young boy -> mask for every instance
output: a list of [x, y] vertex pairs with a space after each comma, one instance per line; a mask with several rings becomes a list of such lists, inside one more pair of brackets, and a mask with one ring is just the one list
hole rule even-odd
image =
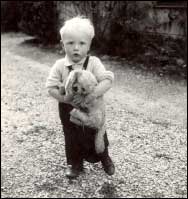
[[[56, 99], [59, 103], [59, 114], [60, 118], [63, 128], [65, 140], [65, 149], [67, 162], [68, 168], [67, 166], [66, 176], [70, 178], [74, 178], [78, 176], [81, 171], [83, 171], [83, 161], [84, 159], [90, 162], [96, 162], [101, 161], [105, 172], [109, 175], [113, 175], [115, 171], [114, 165], [108, 153], [108, 147], [109, 143], [108, 141], [107, 134], [104, 135], [105, 149], [103, 153], [97, 154], [95, 151], [95, 145], [94, 143], [96, 130], [87, 127], [83, 127], [76, 125], [70, 121], [70, 117], [69, 112], [73, 109], [72, 105], [68, 103], [68, 99], [63, 95], [59, 92], [59, 88], [64, 82], [69, 74], [70, 71], [76, 69], [84, 69], [89, 71], [93, 73], [96, 77], [99, 83], [93, 93], [87, 96], [86, 101], [88, 103], [98, 97], [103, 95], [107, 91], [111, 88], [112, 83], [114, 79], [114, 75], [111, 71], [107, 71], [101, 62], [100, 59], [94, 56], [88, 56], [88, 52], [90, 48], [91, 43], [94, 36], [94, 28], [90, 20], [86, 18], [80, 17], [75, 17], [71, 19], [66, 21], [64, 25], [60, 30], [61, 40], [66, 54], [65, 58], [56, 61], [54, 65], [51, 69], [49, 76], [46, 83], [46, 86], [50, 95]], [[74, 104], [78, 104], [81, 102], [79, 98], [75, 96], [74, 100]]]

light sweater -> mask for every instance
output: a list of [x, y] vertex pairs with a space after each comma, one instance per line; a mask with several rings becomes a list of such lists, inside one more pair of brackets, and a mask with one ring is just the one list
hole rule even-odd
[[[69, 71], [68, 66], [72, 65], [73, 70], [76, 69], [81, 69], [83, 68], [83, 64], [86, 58], [83, 58], [80, 62], [76, 63], [72, 62], [66, 55], [65, 58], [60, 59], [55, 62], [51, 69], [48, 77], [46, 83], [46, 87], [49, 91], [50, 88], [57, 87], [61, 86], [68, 76], [69, 75]], [[106, 70], [104, 66], [98, 57], [94, 56], [90, 56], [89, 59], [88, 65], [86, 70], [87, 70], [93, 73], [96, 78], [98, 82], [100, 82], [106, 79], [107, 79], [111, 80], [111, 84], [114, 80], [114, 76], [113, 72]]]

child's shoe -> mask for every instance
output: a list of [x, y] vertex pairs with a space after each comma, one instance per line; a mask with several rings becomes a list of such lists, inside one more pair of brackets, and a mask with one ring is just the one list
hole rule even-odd
[[73, 167], [72, 165], [68, 165], [67, 169], [66, 170], [66, 177], [71, 178], [75, 178], [79, 176], [80, 172], [84, 171], [83, 170], [83, 166], [77, 167]]
[[115, 167], [110, 157], [109, 156], [105, 156], [107, 157], [104, 157], [101, 161], [105, 172], [109, 175], [113, 175], [115, 172]]

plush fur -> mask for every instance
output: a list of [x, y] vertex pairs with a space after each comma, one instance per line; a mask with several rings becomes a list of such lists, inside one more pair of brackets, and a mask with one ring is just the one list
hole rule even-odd
[[96, 153], [101, 153], [103, 152], [105, 148], [104, 144], [105, 124], [105, 106], [104, 101], [102, 96], [92, 101], [88, 104], [85, 103], [85, 99], [88, 94], [92, 93], [94, 89], [97, 85], [98, 83], [95, 77], [91, 72], [84, 70], [75, 70], [71, 71], [66, 81], [65, 86], [65, 94], [71, 102], [74, 96], [75, 95], [79, 95], [80, 98], [81, 96], [82, 101], [79, 107], [74, 104], [72, 104], [75, 108], [71, 111], [70, 116], [71, 114], [70, 120], [74, 123], [81, 126], [88, 126], [88, 127], [96, 129], [97, 132], [95, 136], [95, 147]]

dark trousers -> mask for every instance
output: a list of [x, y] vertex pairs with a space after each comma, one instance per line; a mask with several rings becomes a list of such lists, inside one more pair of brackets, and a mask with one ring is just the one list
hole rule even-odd
[[65, 140], [65, 151], [67, 160], [67, 164], [69, 164], [76, 167], [82, 165], [84, 159], [88, 161], [89, 162], [97, 162], [108, 157], [108, 147], [109, 143], [108, 141], [107, 134], [104, 135], [105, 148], [104, 152], [100, 154], [95, 153], [95, 138], [96, 130], [87, 127], [83, 127], [73, 124], [75, 123], [70, 122], [70, 112], [73, 108], [71, 105], [63, 103], [59, 103], [59, 114], [60, 118], [63, 128]]

